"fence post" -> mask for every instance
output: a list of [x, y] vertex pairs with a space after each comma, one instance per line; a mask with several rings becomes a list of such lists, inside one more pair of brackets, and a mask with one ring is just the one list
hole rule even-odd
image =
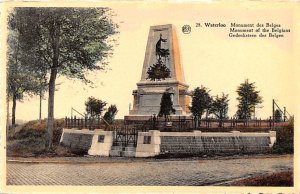
[[260, 117], [259, 125], [261, 128], [261, 119]]
[[125, 148], [127, 146], [128, 140], [128, 128], [125, 132]]
[[83, 127], [84, 123], [84, 119], [82, 117], [81, 120], [81, 125], [80, 126], [82, 130], [84, 126]]
[[72, 129], [73, 127], [73, 117], [71, 116], [70, 121], [70, 125]]
[[68, 128], [67, 125], [67, 117], [65, 117], [64, 127], [67, 128]]
[[72, 115], [69, 119], [69, 127], [72, 128]]
[[90, 131], [91, 129], [92, 117], [91, 119], [91, 117], [89, 118], [88, 119], [89, 126], [88, 127]]
[[81, 129], [81, 118], [77, 118], [77, 125], [78, 129]]
[[[179, 131], [181, 131], [181, 124], [180, 115], [179, 117], [179, 122], [178, 120], [179, 124]], [[173, 125], [173, 124], [172, 123], [172, 125]]]

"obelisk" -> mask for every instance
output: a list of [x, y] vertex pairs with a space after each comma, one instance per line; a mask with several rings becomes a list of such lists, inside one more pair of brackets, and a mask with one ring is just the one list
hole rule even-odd
[[165, 25], [151, 26], [150, 28], [143, 66], [141, 78], [137, 85], [137, 90], [133, 91], [134, 100], [133, 103], [133, 107], [128, 116], [124, 116], [126, 120], [146, 120], [153, 115], [158, 115], [160, 108], [161, 97], [164, 92], [172, 93], [173, 107], [177, 112], [173, 116], [190, 116], [188, 107], [190, 102], [190, 97], [188, 91], [188, 86], [185, 81], [183, 70], [181, 63], [178, 42], [175, 29], [172, 24]]

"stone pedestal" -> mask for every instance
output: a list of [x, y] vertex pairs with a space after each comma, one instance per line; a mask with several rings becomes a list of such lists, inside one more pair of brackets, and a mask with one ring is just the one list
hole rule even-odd
[[95, 130], [94, 133], [91, 146], [88, 152], [89, 155], [108, 156], [112, 146], [113, 142], [113, 132], [111, 131]]
[[155, 130], [151, 130], [148, 132], [139, 132], [138, 135], [136, 152], [135, 157], [152, 157], [160, 154], [160, 146], [161, 142], [160, 137], [160, 131]]

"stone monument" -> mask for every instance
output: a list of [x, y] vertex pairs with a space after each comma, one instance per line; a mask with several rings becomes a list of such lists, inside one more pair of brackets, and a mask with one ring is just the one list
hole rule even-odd
[[188, 107], [190, 103], [190, 96], [188, 90], [188, 86], [185, 82], [184, 75], [180, 59], [180, 55], [178, 43], [174, 26], [170, 24], [166, 25], [152, 26], [150, 28], [143, 66], [141, 78], [137, 85], [137, 90], [133, 90], [133, 108], [129, 111], [129, 115], [125, 116], [125, 120], [146, 120], [153, 115], [158, 115], [160, 107], [161, 98], [164, 92], [171, 93], [173, 104], [173, 108], [177, 111], [170, 117], [177, 117], [179, 116], [184, 117], [190, 116], [189, 108]]

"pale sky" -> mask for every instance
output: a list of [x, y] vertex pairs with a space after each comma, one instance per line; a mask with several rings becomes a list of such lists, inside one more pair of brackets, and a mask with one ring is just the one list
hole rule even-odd
[[[172, 24], [176, 27], [181, 55], [181, 60], [186, 82], [190, 86], [189, 90], [202, 85], [210, 89], [212, 95], [224, 93], [229, 94], [229, 116], [234, 115], [237, 109], [236, 92], [237, 86], [248, 78], [250, 82], [254, 82], [263, 98], [263, 107], [255, 112], [258, 117], [266, 118], [271, 116], [273, 97], [281, 107], [286, 106], [289, 113], [295, 114], [296, 110], [296, 83], [295, 48], [293, 43], [295, 20], [293, 16], [294, 11], [291, 7], [266, 3], [259, 7], [255, 2], [246, 5], [226, 6], [222, 4], [164, 4], [154, 3], [150, 4], [142, 3], [116, 4], [110, 6], [117, 15], [113, 19], [120, 24], [118, 43], [114, 50], [114, 55], [108, 59], [110, 69], [106, 73], [102, 72], [92, 73], [89, 77], [95, 84], [96, 88], [91, 88], [78, 81], [68, 80], [62, 77], [57, 80], [58, 86], [55, 95], [55, 117], [60, 118], [71, 115], [71, 106], [83, 113], [85, 108], [84, 103], [90, 95], [106, 101], [110, 104], [116, 104], [119, 110], [116, 118], [121, 118], [129, 113], [129, 104], [133, 102], [132, 90], [137, 88], [136, 83], [140, 80], [149, 29], [151, 25]], [[232, 23], [275, 23], [280, 24], [285, 28], [291, 29], [291, 33], [286, 33], [284, 38], [228, 38], [229, 28], [195, 28], [196, 22], [205, 23], [203, 22], [224, 23], [228, 26]], [[39, 118], [39, 101], [37, 96], [17, 103], [17, 110], [16, 119], [30, 120]], [[182, 34], [181, 27], [186, 24], [192, 27], [191, 34]], [[43, 103], [42, 118], [47, 117], [47, 99]]]

